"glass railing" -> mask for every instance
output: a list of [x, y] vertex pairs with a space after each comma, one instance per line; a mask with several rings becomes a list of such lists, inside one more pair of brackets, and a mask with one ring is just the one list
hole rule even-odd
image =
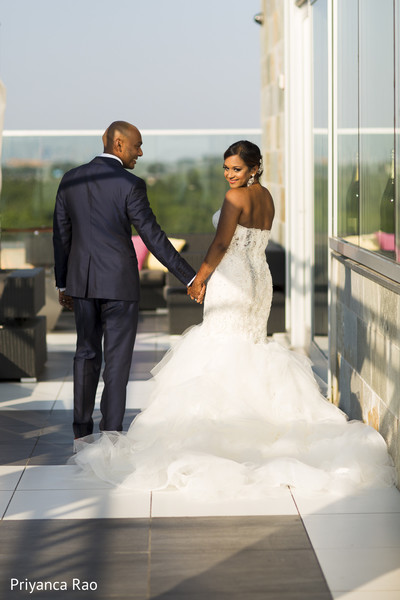
[[[41, 266], [51, 266], [53, 260], [51, 243], [53, 210], [57, 188], [63, 174], [72, 167], [89, 161], [96, 155], [102, 152], [101, 131], [5, 131], [3, 136], [2, 165], [3, 180], [0, 201], [1, 223], [1, 268], [21, 268], [26, 265]], [[211, 216], [221, 205], [227, 186], [222, 172], [223, 153], [230, 144], [240, 139], [247, 139], [259, 145], [261, 140], [261, 130], [250, 129], [246, 130], [142, 130], [143, 144], [143, 154], [135, 168], [135, 174], [146, 180], [150, 203], [163, 229], [170, 235], [198, 232], [205, 233], [212, 231]]]

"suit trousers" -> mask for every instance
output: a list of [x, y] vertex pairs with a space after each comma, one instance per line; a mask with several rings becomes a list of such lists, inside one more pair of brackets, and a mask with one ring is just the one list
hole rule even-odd
[[126, 392], [138, 322], [138, 302], [84, 298], [74, 298], [74, 308], [77, 336], [77, 343], [74, 361], [74, 418], [73, 427], [75, 438], [93, 433], [93, 412], [102, 363], [102, 341], [104, 336], [104, 369], [103, 374], [104, 386], [100, 407], [102, 417], [99, 426], [100, 430], [115, 431], [122, 431], [122, 422], [124, 417], [126, 402]]

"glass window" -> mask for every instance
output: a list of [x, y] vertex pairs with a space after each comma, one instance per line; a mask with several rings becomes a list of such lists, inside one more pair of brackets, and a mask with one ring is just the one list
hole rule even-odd
[[338, 182], [337, 235], [358, 244], [359, 224], [359, 167], [358, 112], [358, 0], [339, 0], [337, 11], [337, 136], [338, 160]]
[[400, 154], [400, 92], [399, 94], [400, 86], [400, 29], [400, 0], [395, 0], [395, 25], [394, 29], [395, 35], [395, 64], [396, 68], [395, 73], [395, 122], [396, 126], [395, 131], [395, 183], [398, 182], [395, 186], [395, 206], [397, 207], [396, 214], [396, 260], [400, 263], [400, 184], [399, 186], [400, 176], [399, 160]]
[[[220, 133], [206, 132], [181, 134], [172, 132], [165, 135], [143, 131], [143, 156], [133, 172], [147, 182], [150, 202], [161, 224], [168, 233], [213, 232], [211, 216], [221, 206], [228, 186], [223, 175], [223, 154], [229, 145], [241, 138], [246, 138], [260, 146], [261, 134], [256, 130]], [[56, 193], [62, 175], [72, 167], [90, 160], [102, 151], [101, 134], [91, 135], [5, 136], [3, 140], [3, 185], [1, 197], [2, 223], [3, 229], [51, 227]]]
[[[2, 156], [3, 184], [0, 201], [2, 221], [0, 266], [7, 268], [23, 267], [27, 264], [52, 264], [51, 232], [55, 198], [60, 179], [65, 172], [75, 166], [90, 160], [101, 151], [101, 133], [82, 135], [58, 135], [49, 133], [48, 135], [4, 135]], [[247, 138], [260, 146], [261, 135], [259, 131], [237, 132], [229, 131], [225, 132], [173, 133], [143, 132], [143, 155], [134, 173], [146, 180], [150, 203], [162, 227], [169, 235], [213, 232], [212, 215], [221, 206], [228, 187], [223, 174], [223, 154], [228, 146], [239, 139]]]
[[314, 157], [314, 261], [313, 284], [313, 339], [320, 347], [322, 342], [318, 336], [326, 336], [328, 332], [328, 178], [328, 53], [327, 30], [327, 0], [318, 0], [313, 6], [313, 63], [314, 67], [313, 80], [313, 135], [314, 143], [313, 147]]
[[337, 48], [337, 215], [336, 234], [349, 242], [393, 260], [399, 260], [400, 254], [396, 249], [399, 229], [396, 225], [398, 200], [396, 204], [396, 157], [399, 149], [395, 131], [395, 111], [397, 111], [396, 123], [399, 118], [394, 82], [398, 79], [398, 61], [394, 59], [398, 54], [399, 0], [384, 0], [378, 3], [373, 0], [339, 0], [337, 4], [337, 29], [335, 33]]
[[383, 0], [378, 3], [374, 0], [363, 0], [359, 5], [359, 74], [360, 178], [361, 207], [360, 214], [360, 246], [383, 254], [391, 258], [395, 257], [394, 150], [394, 63], [393, 6], [393, 0]]

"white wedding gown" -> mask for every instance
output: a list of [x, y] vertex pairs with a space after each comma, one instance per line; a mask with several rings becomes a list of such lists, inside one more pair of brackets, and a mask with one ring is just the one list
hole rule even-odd
[[184, 489], [202, 499], [221, 497], [255, 497], [267, 494], [271, 487], [288, 485], [307, 490], [326, 490], [345, 493], [368, 486], [389, 486], [395, 481], [395, 472], [383, 438], [376, 430], [358, 421], [349, 422], [344, 414], [321, 395], [308, 359], [283, 347], [275, 341], [267, 341], [267, 324], [272, 298], [272, 282], [265, 254], [270, 232], [238, 225], [228, 250], [209, 281], [205, 300], [203, 323], [187, 331], [154, 370], [155, 385], [150, 404], [133, 422], [126, 434], [112, 433], [103, 434], [93, 443], [81, 442], [74, 460], [83, 468], [92, 470], [101, 479], [137, 490]]

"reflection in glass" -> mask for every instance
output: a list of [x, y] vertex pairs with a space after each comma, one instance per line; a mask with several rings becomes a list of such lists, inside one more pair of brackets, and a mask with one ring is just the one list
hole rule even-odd
[[359, 219], [360, 197], [359, 167], [359, 158], [357, 152], [355, 160], [352, 179], [347, 191], [345, 204], [346, 236], [359, 236]]
[[327, 0], [318, 0], [313, 6], [313, 49], [314, 77], [313, 81], [314, 99], [313, 133], [314, 141], [314, 262], [313, 285], [313, 331], [314, 341], [318, 342], [317, 336], [326, 336], [328, 332], [328, 179], [328, 56], [327, 33]]
[[[146, 180], [151, 205], [161, 225], [168, 233], [213, 232], [211, 216], [221, 206], [227, 187], [223, 172], [223, 153], [230, 144], [244, 137], [260, 146], [261, 135], [253, 131], [234, 133], [162, 134], [143, 132], [143, 155], [133, 172]], [[100, 134], [94, 135], [5, 136], [3, 140], [2, 164], [3, 172], [3, 185], [1, 197], [2, 225], [3, 230], [13, 228], [42, 228], [51, 227], [56, 193], [62, 175], [68, 170], [91, 159], [102, 151]]]
[[395, 247], [396, 259], [400, 263], [400, 186], [399, 158], [400, 154], [400, 96], [399, 92], [400, 88], [400, 62], [398, 58], [400, 55], [400, 0], [395, 0], [395, 14], [394, 18], [395, 28], [395, 41], [394, 56], [396, 57], [395, 62], [395, 76], [394, 89], [396, 90], [395, 97], [395, 121], [396, 125], [395, 134], [395, 159], [394, 163], [395, 179], [396, 184], [395, 187], [395, 205], [397, 209], [395, 213], [396, 231], [396, 243]]
[[[396, 156], [399, 150], [395, 132], [395, 102], [397, 107], [397, 123], [399, 116], [398, 101], [395, 97], [393, 79], [399, 81], [395, 43], [398, 51], [399, 11], [399, 0], [384, 0], [378, 3], [373, 0], [338, 0], [337, 53], [338, 74], [337, 93], [338, 211], [337, 235], [370, 251], [379, 253], [390, 259], [396, 259], [396, 226], [398, 199], [396, 203]], [[396, 36], [394, 35], [393, 20], [394, 15]]]
[[395, 248], [395, 183], [394, 150], [392, 150], [391, 173], [388, 179], [380, 204], [380, 227], [378, 237], [379, 246], [382, 250], [387, 251], [394, 252]]
[[[0, 267], [5, 268], [23, 268], [27, 266], [50, 266], [53, 261], [51, 245], [53, 211], [57, 189], [62, 175], [68, 170], [91, 159], [102, 151], [101, 142], [101, 133], [94, 135], [79, 135], [5, 136], [3, 140], [2, 164], [3, 172], [3, 184], [0, 202], [2, 221]], [[260, 145], [261, 134], [253, 130], [248, 132], [204, 133], [167, 133], [143, 132], [143, 156], [133, 172], [147, 181], [149, 200], [160, 224], [169, 235], [213, 232], [211, 216], [221, 206], [228, 186], [223, 175], [223, 153], [230, 144], [244, 137]]]
[[[390, 258], [395, 259], [393, 239], [394, 229], [394, 204], [388, 197], [391, 193], [392, 151], [394, 147], [394, 90], [393, 83], [394, 65], [393, 0], [384, 0], [378, 3], [373, 0], [363, 0], [359, 5], [359, 29], [360, 33], [359, 46], [359, 78], [360, 166], [361, 201], [360, 222], [360, 246], [380, 253]], [[382, 217], [384, 221], [385, 235], [380, 234]]]
[[340, 0], [337, 4], [337, 59], [338, 65], [337, 74], [337, 121], [338, 175], [338, 213], [337, 234], [351, 242], [358, 244], [360, 199], [359, 178], [359, 150], [358, 127], [358, 0]]

